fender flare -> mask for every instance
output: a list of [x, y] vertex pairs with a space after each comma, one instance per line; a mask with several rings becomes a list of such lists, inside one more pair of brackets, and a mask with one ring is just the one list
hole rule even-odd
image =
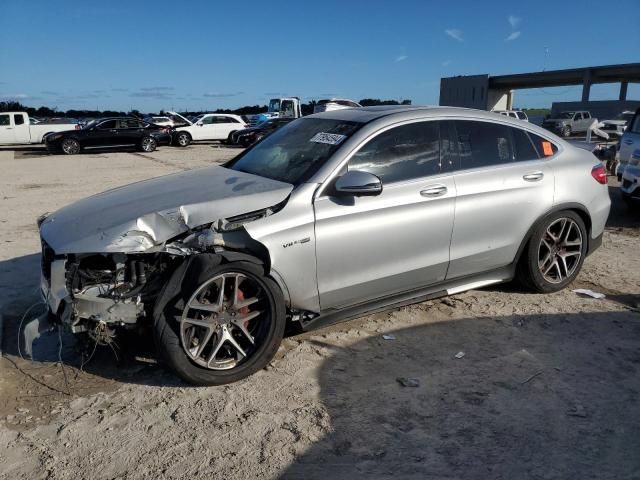
[[591, 217], [586, 207], [580, 203], [570, 202], [555, 205], [549, 210], [538, 218], [531, 226], [525, 235], [517, 251], [514, 262], [514, 266], [518, 264], [521, 258], [522, 254], [532, 235], [535, 228], [549, 216], [560, 211], [569, 210], [574, 211], [581, 216], [585, 224], [587, 231], [587, 252], [590, 252], [592, 240], [591, 237]]

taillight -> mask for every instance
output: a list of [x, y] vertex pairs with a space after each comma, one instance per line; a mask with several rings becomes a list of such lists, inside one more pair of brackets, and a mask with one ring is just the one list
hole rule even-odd
[[607, 174], [605, 166], [601, 164], [598, 164], [593, 167], [591, 171], [592, 176], [598, 183], [603, 184], [607, 184]]
[[75, 130], [80, 130], [81, 128], [82, 127], [78, 124], [75, 125]]

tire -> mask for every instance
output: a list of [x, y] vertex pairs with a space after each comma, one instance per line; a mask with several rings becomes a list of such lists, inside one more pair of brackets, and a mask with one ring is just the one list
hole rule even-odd
[[570, 136], [572, 132], [572, 130], [570, 126], [566, 126], [562, 128], [561, 133], [562, 137], [566, 137], [565, 138]]
[[[559, 291], [563, 289], [574, 280], [581, 270], [588, 247], [588, 234], [583, 220], [577, 213], [567, 210], [549, 215], [536, 226], [525, 248], [518, 265], [517, 278], [526, 288], [539, 293], [549, 293]], [[555, 243], [553, 236], [559, 237]], [[575, 244], [579, 239], [580, 245]]]
[[242, 147], [247, 148], [252, 145], [253, 142], [248, 138], [245, 136], [240, 139], [240, 142], [239, 142]]
[[142, 138], [140, 145], [140, 149], [144, 152], [150, 153], [156, 150], [157, 146], [157, 142], [154, 138], [150, 136], [147, 136]]
[[189, 133], [185, 132], [180, 132], [176, 135], [175, 140], [175, 144], [181, 147], [186, 147], [191, 143], [192, 139]]
[[[231, 262], [214, 266], [203, 264], [187, 272], [181, 287], [181, 293], [166, 304], [154, 321], [154, 336], [160, 357], [180, 378], [193, 385], [221, 385], [238, 381], [265, 367], [275, 354], [283, 337], [286, 324], [286, 314], [283, 296], [277, 284], [265, 275], [260, 266], [247, 262]], [[238, 300], [255, 301], [251, 307], [235, 308], [227, 294], [234, 292], [245, 293], [234, 295]], [[220, 286], [216, 279], [226, 275], [223, 285], [225, 312], [218, 307]], [[236, 344], [242, 347], [243, 356], [230, 340], [224, 340], [229, 332]], [[244, 332], [233, 323], [235, 314], [244, 326]], [[192, 306], [207, 307], [209, 311], [198, 310]], [[237, 280], [230, 280], [236, 275], [243, 277], [238, 284]], [[241, 320], [255, 314], [255, 318], [245, 322]], [[250, 343], [247, 337], [254, 339], [255, 344]], [[216, 314], [211, 311], [212, 307], [218, 309]], [[206, 301], [213, 298], [215, 303]], [[196, 326], [190, 322], [199, 322]]]
[[81, 150], [81, 145], [77, 140], [70, 138], [66, 138], [60, 143], [62, 152], [68, 155], [78, 154]]
[[233, 145], [232, 136], [236, 131], [236, 130], [230, 132], [226, 140], [223, 140], [221, 143], [225, 145]]

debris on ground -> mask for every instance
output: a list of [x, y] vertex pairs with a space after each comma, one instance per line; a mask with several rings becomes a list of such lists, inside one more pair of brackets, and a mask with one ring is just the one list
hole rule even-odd
[[395, 335], [391, 334], [384, 334], [383, 337], [384, 340], [394, 340], [396, 339]]
[[419, 387], [420, 383], [418, 379], [414, 378], [404, 377], [398, 377], [396, 380], [404, 387]]
[[606, 295], [602, 293], [591, 291], [593, 290], [587, 289], [574, 289], [573, 292], [579, 295], [586, 296], [597, 299], [601, 299], [606, 297]]
[[460, 351], [454, 355], [454, 358], [459, 359], [463, 358], [465, 355], [466, 354], [462, 351]]

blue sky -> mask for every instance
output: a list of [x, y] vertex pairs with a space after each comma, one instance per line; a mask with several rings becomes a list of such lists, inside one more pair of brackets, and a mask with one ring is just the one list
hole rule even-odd
[[[498, 74], [640, 61], [640, 0], [619, 0], [610, 5], [603, 1], [430, 1], [426, 0], [252, 1], [80, 1], [1, 0], [0, 5], [0, 99], [15, 98], [30, 106], [55, 106], [60, 109], [79, 108], [159, 110], [172, 108], [193, 110], [223, 108], [262, 103], [277, 95], [295, 95], [308, 99], [327, 97], [412, 99], [414, 104], [438, 104], [440, 77], [481, 73]], [[521, 107], [549, 106], [553, 101], [580, 99], [580, 87], [517, 91], [515, 104]], [[617, 85], [600, 85], [592, 87], [592, 99], [617, 98]], [[629, 86], [629, 99], [640, 99], [640, 85]]]

